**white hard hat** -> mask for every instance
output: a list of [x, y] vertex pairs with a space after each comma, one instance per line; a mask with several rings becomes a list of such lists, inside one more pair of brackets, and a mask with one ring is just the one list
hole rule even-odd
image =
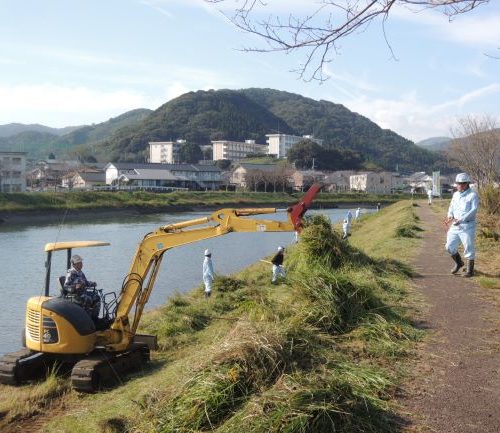
[[71, 258], [71, 263], [73, 263], [74, 264], [83, 262], [83, 260], [81, 256], [74, 254]]
[[280, 252], [284, 251], [284, 247], [283, 246], [279, 246], [278, 248], [278, 252]]
[[469, 183], [472, 181], [467, 173], [458, 173], [455, 180], [456, 183]]
[[207, 248], [204, 252], [205, 257], [206, 256], [210, 256], [211, 255], [211, 251], [208, 249]]

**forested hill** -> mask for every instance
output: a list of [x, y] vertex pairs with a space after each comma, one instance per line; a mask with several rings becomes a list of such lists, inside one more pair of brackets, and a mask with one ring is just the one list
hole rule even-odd
[[[93, 149], [98, 148], [95, 144], [108, 138], [118, 130], [134, 126], [141, 123], [152, 111], [148, 109], [135, 109], [101, 123], [77, 127], [61, 128], [62, 132], [66, 129], [67, 133], [61, 135], [51, 132], [53, 128], [37, 125], [41, 128], [23, 130], [10, 136], [0, 137], [0, 151], [20, 151], [27, 152], [30, 159], [44, 159], [51, 153], [61, 157], [66, 156], [85, 159], [93, 153]], [[34, 125], [21, 125], [27, 128]], [[17, 129], [10, 129], [9, 131], [17, 131]]]
[[136, 109], [127, 112], [102, 123], [84, 126], [62, 137], [63, 140], [70, 145], [75, 145], [93, 143], [109, 138], [117, 130], [128, 127], [132, 127], [139, 124], [151, 114], [153, 110], [145, 109]]
[[200, 91], [187, 93], [164, 104], [145, 119], [142, 123], [131, 128], [119, 130], [105, 142], [101, 151], [113, 160], [140, 160], [147, 155], [149, 141], [168, 141], [181, 138], [200, 145], [207, 144], [216, 139], [237, 140], [254, 139], [260, 143], [265, 143], [265, 134], [278, 132], [299, 135], [313, 134], [317, 137], [323, 139], [326, 147], [350, 149], [360, 152], [366, 161], [393, 171], [397, 164], [400, 170], [421, 170], [440, 167], [440, 156], [433, 152], [420, 148], [410, 141], [389, 130], [384, 130], [368, 119], [356, 113], [350, 111], [344, 106], [326, 101], [318, 101], [295, 94], [271, 89], [250, 88], [241, 90]]
[[439, 166], [441, 157], [432, 152], [417, 146], [411, 141], [404, 138], [391, 130], [383, 129], [367, 118], [349, 110], [342, 105], [323, 100], [318, 101], [295, 94], [271, 89], [261, 89], [251, 88], [242, 90], [245, 95], [259, 104], [269, 109], [272, 113], [280, 118], [301, 135], [312, 134], [317, 137], [323, 139], [326, 145], [336, 148], [345, 148], [357, 151], [363, 155], [366, 160], [389, 170], [395, 170], [397, 164], [401, 170], [415, 170]]
[[69, 133], [76, 129], [80, 128], [80, 126], [72, 126], [61, 128], [53, 128], [46, 126], [38, 124], [31, 124], [12, 123], [8, 124], [0, 125], [0, 137], [8, 137], [16, 135], [25, 132], [37, 132], [59, 136]]
[[125, 159], [134, 160], [148, 150], [148, 141], [171, 141], [181, 138], [195, 144], [202, 145], [210, 144], [211, 140], [231, 140], [242, 141], [246, 139], [253, 139], [260, 143], [265, 143], [265, 134], [279, 130], [284, 133], [296, 134], [296, 131], [264, 107], [248, 98], [241, 91], [224, 90], [214, 91], [205, 91], [189, 92], [164, 104], [155, 111], [138, 127], [133, 130], [120, 130], [104, 145], [107, 149], [106, 154], [111, 154], [111, 159]]

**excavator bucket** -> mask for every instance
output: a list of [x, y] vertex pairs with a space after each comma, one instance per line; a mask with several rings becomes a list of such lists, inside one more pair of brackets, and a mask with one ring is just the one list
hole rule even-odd
[[316, 183], [311, 186], [307, 192], [303, 197], [300, 202], [286, 210], [290, 213], [290, 218], [294, 227], [296, 231], [300, 232], [302, 228], [302, 218], [305, 213], [310, 206], [313, 200], [322, 187], [322, 185]]

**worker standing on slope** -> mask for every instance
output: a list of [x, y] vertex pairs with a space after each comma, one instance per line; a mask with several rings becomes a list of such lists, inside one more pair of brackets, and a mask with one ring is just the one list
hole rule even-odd
[[466, 272], [463, 277], [471, 277], [474, 273], [476, 222], [476, 217], [479, 204], [479, 199], [477, 193], [470, 188], [471, 180], [467, 173], [461, 173], [456, 176], [457, 191], [453, 195], [445, 221], [448, 228], [446, 244], [446, 249], [456, 264], [450, 273], [455, 274], [465, 265], [458, 251], [459, 244], [462, 243], [464, 250], [464, 256], [467, 260]]
[[430, 189], [427, 191], [428, 199], [428, 204], [431, 205], [432, 203], [432, 198], [433, 196], [432, 189]]
[[344, 219], [342, 224], [343, 234], [342, 239], [347, 239], [350, 233], [350, 225], [347, 219]]
[[206, 249], [204, 253], [203, 270], [203, 280], [205, 288], [204, 292], [205, 298], [209, 298], [211, 295], [213, 281], [215, 277], [212, 260], [211, 255], [211, 250]]
[[355, 220], [358, 221], [359, 221], [360, 217], [361, 210], [360, 207], [358, 207], [355, 212]]
[[346, 214], [346, 215], [345, 219], [346, 218], [349, 225], [351, 225], [353, 217], [351, 210], [348, 210]]
[[279, 246], [276, 254], [271, 260], [272, 266], [273, 264], [272, 271], [272, 284], [278, 284], [278, 277], [285, 277], [286, 273], [283, 266], [284, 256], [284, 247]]

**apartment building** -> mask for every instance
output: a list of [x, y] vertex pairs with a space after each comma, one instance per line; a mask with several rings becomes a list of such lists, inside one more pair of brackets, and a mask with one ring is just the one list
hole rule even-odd
[[149, 142], [150, 150], [150, 157], [149, 162], [151, 163], [174, 164], [179, 163], [179, 153], [180, 149], [186, 142], [186, 140], [179, 140], [174, 141], [160, 142]]
[[0, 152], [0, 192], [26, 192], [26, 152], [10, 152]]
[[323, 140], [315, 138], [314, 136], [310, 135], [299, 136], [283, 134], [266, 134], [267, 139], [266, 142], [268, 145], [268, 153], [271, 155], [275, 155], [279, 158], [286, 157], [288, 152], [293, 145], [298, 142], [302, 140], [307, 139], [311, 140], [315, 142], [321, 146], [323, 145]]
[[264, 144], [259, 144], [255, 143], [255, 140], [245, 140], [245, 142], [241, 142], [225, 140], [218, 140], [216, 141], [212, 141], [213, 147], [213, 161], [224, 159], [234, 161], [239, 161], [245, 158], [249, 154], [268, 154], [268, 146]]

